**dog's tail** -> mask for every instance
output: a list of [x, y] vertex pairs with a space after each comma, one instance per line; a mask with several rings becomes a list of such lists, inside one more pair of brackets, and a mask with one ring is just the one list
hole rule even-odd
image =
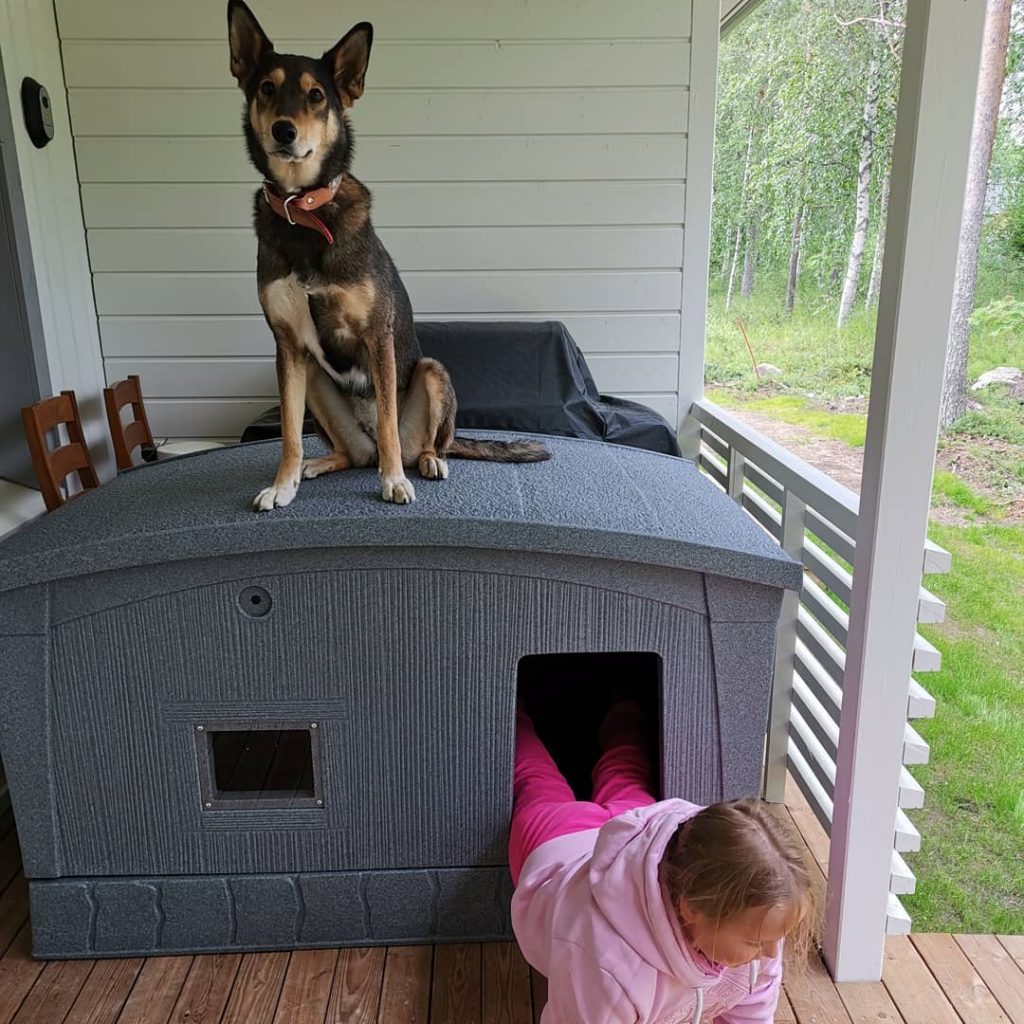
[[550, 459], [550, 452], [541, 443], [530, 441], [497, 441], [454, 438], [446, 453], [451, 457], [467, 459], [511, 463], [527, 463], [544, 461]]

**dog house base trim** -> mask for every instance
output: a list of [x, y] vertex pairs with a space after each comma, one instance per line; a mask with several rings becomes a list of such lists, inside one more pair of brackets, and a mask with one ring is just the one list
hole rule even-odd
[[506, 866], [468, 868], [292, 874], [95, 878], [32, 880], [30, 887], [34, 957], [60, 959], [259, 951], [263, 950], [414, 943], [503, 941], [513, 939], [509, 915], [512, 886]]

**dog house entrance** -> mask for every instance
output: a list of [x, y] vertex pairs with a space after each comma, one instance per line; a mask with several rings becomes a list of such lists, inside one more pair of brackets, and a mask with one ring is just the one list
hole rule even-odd
[[518, 667], [517, 690], [522, 705], [533, 720], [539, 737], [544, 743], [579, 800], [589, 800], [591, 796], [591, 771], [600, 754], [598, 736], [605, 713], [619, 699], [635, 699], [645, 711], [648, 724], [647, 746], [654, 769], [655, 797], [661, 795], [660, 732], [662, 661], [658, 654], [646, 652], [529, 655], [521, 658]]
[[319, 733], [315, 724], [308, 723], [303, 727], [242, 727], [226, 726], [196, 727], [203, 806], [205, 810], [274, 809], [323, 806], [319, 767]]

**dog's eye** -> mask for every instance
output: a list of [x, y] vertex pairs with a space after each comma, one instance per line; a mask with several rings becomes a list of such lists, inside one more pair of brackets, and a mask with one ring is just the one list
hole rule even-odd
[[309, 101], [314, 104], [318, 104], [324, 100], [324, 93], [318, 88], [312, 88], [308, 94]]
[[267, 80], [261, 83], [260, 88], [261, 93], [266, 96], [272, 96], [275, 92], [275, 86], [271, 81]]

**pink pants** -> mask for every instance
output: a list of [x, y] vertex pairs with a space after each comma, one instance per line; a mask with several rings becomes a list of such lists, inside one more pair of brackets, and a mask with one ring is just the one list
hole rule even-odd
[[651, 766], [636, 717], [630, 714], [616, 714], [614, 709], [604, 723], [605, 747], [592, 772], [592, 801], [578, 801], [547, 750], [536, 734], [532, 721], [523, 711], [517, 712], [513, 802], [509, 849], [509, 863], [513, 884], [517, 884], [524, 863], [531, 852], [544, 842], [566, 834], [598, 828], [610, 819], [629, 810], [654, 803]]

